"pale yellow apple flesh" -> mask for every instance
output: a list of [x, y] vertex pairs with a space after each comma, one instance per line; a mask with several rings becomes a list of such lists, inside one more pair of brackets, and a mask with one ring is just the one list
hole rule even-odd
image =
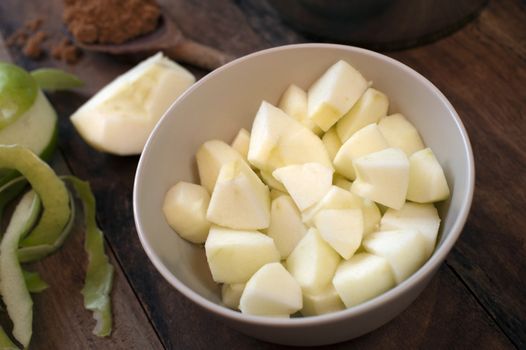
[[409, 157], [415, 152], [424, 148], [424, 144], [416, 128], [401, 114], [397, 113], [381, 119], [378, 123], [378, 127], [386, 140], [390, 147], [402, 149], [406, 154]]

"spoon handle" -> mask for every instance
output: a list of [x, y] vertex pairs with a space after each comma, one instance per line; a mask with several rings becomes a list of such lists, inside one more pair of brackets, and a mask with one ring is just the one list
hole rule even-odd
[[190, 64], [202, 68], [209, 70], [213, 70], [234, 59], [234, 57], [211, 47], [201, 44], [187, 38], [183, 38], [174, 46], [163, 49], [163, 52], [172, 59]]

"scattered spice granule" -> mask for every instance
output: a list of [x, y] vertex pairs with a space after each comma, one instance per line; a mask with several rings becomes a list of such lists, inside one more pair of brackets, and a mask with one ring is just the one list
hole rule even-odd
[[34, 32], [40, 29], [41, 26], [43, 22], [43, 18], [39, 17], [36, 18], [31, 20], [26, 21], [24, 27], [28, 29], [30, 32]]
[[89, 43], [120, 44], [128, 40], [152, 31], [157, 27], [160, 15], [160, 9], [155, 0], [64, 0], [64, 7], [63, 18], [69, 30], [78, 42]]
[[52, 46], [51, 53], [52, 57], [58, 60], [63, 60], [70, 64], [74, 64], [78, 62], [81, 56], [81, 52], [79, 48], [74, 45], [69, 39], [64, 38]]
[[46, 33], [42, 31], [39, 31], [32, 35], [28, 38], [23, 49], [23, 53], [28, 57], [34, 59], [39, 59], [42, 55], [43, 51], [41, 46], [43, 42], [47, 37]]

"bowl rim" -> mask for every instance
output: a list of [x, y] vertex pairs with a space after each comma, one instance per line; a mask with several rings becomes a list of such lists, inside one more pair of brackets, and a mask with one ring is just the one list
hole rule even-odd
[[[434, 273], [445, 259], [460, 235], [467, 219], [472, 204], [475, 182], [475, 171], [474, 158], [468, 134], [458, 114], [447, 98], [437, 87], [421, 74], [397, 60], [382, 54], [369, 50], [348, 45], [321, 43], [305, 43], [279, 46], [254, 52], [236, 59], [213, 71], [202, 78], [181, 95], [166, 111], [150, 135], [139, 160], [134, 181], [133, 194], [133, 209], [135, 224], [140, 241], [148, 257], [155, 267], [167, 281], [181, 293], [201, 307], [215, 314], [238, 322], [262, 326], [277, 326], [287, 328], [292, 328], [334, 323], [346, 319], [364, 314], [391, 302], [408, 290], [414, 288], [425, 280], [428, 275]], [[295, 318], [277, 318], [244, 314], [208, 300], [187, 286], [171, 273], [154, 251], [143, 231], [143, 228], [136, 204], [139, 200], [138, 190], [142, 182], [142, 168], [148, 153], [149, 146], [162, 122], [170, 114], [174, 107], [180, 101], [211, 79], [241, 62], [263, 55], [270, 55], [280, 51], [301, 49], [304, 48], [329, 49], [336, 49], [353, 52], [374, 57], [386, 63], [394, 66], [417, 79], [437, 96], [445, 106], [454, 120], [455, 124], [461, 135], [464, 150], [467, 154], [467, 179], [468, 189], [467, 194], [461, 201], [459, 215], [446, 238], [422, 267], [401, 283], [376, 297], [358, 305], [338, 311], [321, 315]]]

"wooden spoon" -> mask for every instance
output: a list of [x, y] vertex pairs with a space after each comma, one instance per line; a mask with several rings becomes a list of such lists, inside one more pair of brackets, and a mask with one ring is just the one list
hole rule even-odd
[[126, 42], [122, 44], [88, 44], [76, 41], [76, 45], [88, 51], [102, 52], [117, 55], [143, 53], [149, 53], [157, 51], [162, 51], [169, 57], [175, 60], [193, 65], [202, 68], [210, 70], [217, 68], [234, 59], [234, 57], [211, 47], [196, 42], [190, 39], [186, 38], [174, 22], [162, 14], [158, 28], [152, 32]]

